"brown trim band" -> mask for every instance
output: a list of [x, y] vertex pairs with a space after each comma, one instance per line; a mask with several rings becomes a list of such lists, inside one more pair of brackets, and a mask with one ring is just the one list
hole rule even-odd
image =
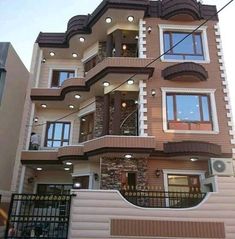
[[84, 80], [78, 79], [74, 79], [68, 80], [67, 84], [61, 86], [63, 87], [56, 89], [44, 89], [36, 88], [31, 90], [31, 100], [38, 101], [42, 100], [55, 101], [63, 101], [67, 93], [72, 92], [85, 91], [89, 91], [91, 86], [101, 79], [105, 77], [107, 75], [112, 73], [117, 74], [139, 74], [148, 75], [148, 77], [152, 77], [155, 68], [151, 67], [146, 68], [144, 67], [115, 67], [107, 66], [102, 70], [97, 73], [84, 83]]
[[[208, 73], [202, 65], [196, 63], [190, 62], [184, 62], [186, 63], [181, 63], [165, 68], [162, 72], [162, 77], [166, 80], [172, 80], [179, 79], [179, 77], [184, 76], [192, 76], [192, 77], [198, 79], [196, 80], [204, 81], [208, 79]], [[192, 78], [190, 78], [189, 82], [190, 80], [191, 82]]]
[[129, 237], [133, 236], [138, 237], [151, 237], [184, 238], [225, 238], [225, 227], [224, 222], [191, 221], [174, 221], [152, 220], [144, 220], [122, 219], [111, 219], [111, 236], [118, 236]]

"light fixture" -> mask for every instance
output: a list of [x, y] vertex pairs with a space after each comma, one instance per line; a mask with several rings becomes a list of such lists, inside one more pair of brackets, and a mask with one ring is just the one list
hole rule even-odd
[[191, 161], [194, 162], [198, 161], [198, 158], [194, 157], [195, 158], [190, 158]]
[[80, 188], [81, 187], [81, 183], [77, 182], [78, 183], [74, 183], [73, 188]]
[[77, 93], [74, 97], [76, 98], [74, 99], [80, 99], [82, 97], [78, 94]]
[[37, 123], [38, 121], [38, 117], [34, 117], [34, 122]]
[[152, 27], [150, 25], [147, 30], [149, 34], [151, 33], [152, 29]]
[[80, 37], [79, 40], [82, 44], [83, 43], [85, 42], [85, 38], [84, 37]]
[[130, 22], [133, 22], [134, 21], [134, 17], [132, 16], [128, 16], [127, 20]]
[[51, 57], [55, 56], [55, 53], [53, 52], [48, 53], [51, 55], [49, 56], [53, 56]]
[[44, 57], [41, 62], [44, 63], [46, 62], [46, 59]]
[[38, 171], [42, 171], [42, 168], [41, 167], [37, 167], [36, 171], [37, 170]]
[[103, 86], [106, 87], [110, 85], [110, 83], [106, 81], [104, 83], [103, 81]]
[[154, 89], [151, 90], [151, 95], [154, 97], [156, 94], [156, 90]]
[[138, 104], [138, 100], [135, 100], [135, 104]]
[[69, 171], [71, 169], [69, 167], [65, 167], [64, 169], [65, 171]]
[[47, 105], [45, 104], [41, 104], [42, 109], [43, 108], [47, 108]]
[[127, 82], [129, 86], [130, 85], [134, 84], [134, 80], [133, 79], [129, 79]]
[[69, 161], [65, 163], [67, 166], [71, 166], [72, 164], [73, 163]]
[[124, 103], [123, 101], [122, 106], [124, 109], [127, 105], [127, 103], [125, 102]]
[[156, 169], [155, 172], [155, 176], [158, 178], [161, 176], [162, 170], [158, 169]]
[[112, 18], [110, 17], [108, 17], [105, 19], [106, 23], [110, 24], [112, 22]]
[[131, 159], [133, 156], [130, 154], [126, 154], [125, 157], [127, 159]]
[[79, 57], [78, 56], [78, 54], [76, 53], [72, 53], [72, 57], [75, 58]]
[[122, 49], [125, 50], [127, 49], [127, 45], [125, 44], [123, 44]]
[[139, 38], [139, 36], [137, 34], [135, 37], [135, 40], [138, 40]]
[[81, 119], [83, 120], [81, 121], [86, 122], [86, 119], [84, 118]]
[[68, 106], [70, 109], [74, 109], [74, 105], [70, 105]]

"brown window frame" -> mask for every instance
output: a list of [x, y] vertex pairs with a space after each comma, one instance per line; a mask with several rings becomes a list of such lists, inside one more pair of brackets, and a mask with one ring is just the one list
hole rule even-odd
[[71, 74], [73, 74], [75, 77], [75, 70], [58, 69], [57, 69], [53, 69], [52, 72], [51, 88], [52, 87], [62, 87], [60, 86], [64, 83], [62, 81], [62, 84], [60, 84], [60, 80], [59, 75], [62, 71], [63, 72], [67, 73], [67, 79], [71, 78], [68, 76]]
[[[57, 148], [55, 147], [48, 147], [47, 145], [48, 141], [52, 141], [52, 146], [54, 141], [59, 142], [60, 142], [60, 146], [58, 147], [62, 147], [63, 145], [63, 143], [67, 142], [68, 144], [69, 145], [71, 129], [71, 122], [58, 122], [48, 121], [46, 124], [46, 131], [45, 136], [44, 147], [53, 148]], [[55, 133], [55, 126], [53, 126], [52, 137], [50, 140], [48, 137], [48, 131], [51, 124], [55, 125], [56, 124], [63, 124], [62, 129], [62, 135], [61, 140], [56, 140], [54, 139]], [[69, 130], [68, 139], [65, 140], [64, 137], [64, 131], [65, 125], [69, 125]]]
[[[200, 192], [201, 190], [200, 191], [201, 186], [200, 181], [200, 175], [196, 174], [195, 175], [191, 174], [176, 174], [170, 173], [168, 174], [167, 175], [167, 181], [168, 187], [187, 187], [189, 188], [189, 192]], [[169, 184], [169, 179], [168, 177], [170, 176], [184, 176], [184, 177], [186, 176], [188, 180], [188, 185], [174, 184]], [[191, 185], [190, 182], [190, 178], [194, 178], [193, 177], [195, 178], [196, 176], [198, 183], [196, 186]]]
[[[181, 56], [184, 58], [180, 60], [189, 60], [191, 59], [186, 59], [186, 56], [201, 56], [204, 58], [200, 60], [205, 60], [205, 56], [204, 47], [202, 39], [202, 32], [196, 32], [190, 35], [194, 36], [193, 37], [193, 44], [194, 54], [188, 54], [178, 53], [174, 53], [173, 40], [173, 35], [174, 33], [183, 34], [187, 34], [190, 32], [178, 31], [164, 31], [163, 34], [163, 38], [164, 50], [165, 48], [165, 37], [164, 39], [165, 34], [169, 34], [170, 40], [169, 38], [170, 48], [168, 48], [172, 50], [170, 50], [164, 55]], [[198, 35], [200, 36], [200, 40], [202, 49], [202, 54], [197, 54], [196, 51], [196, 43], [195, 36]], [[178, 60], [180, 59], [175, 59]]]
[[[170, 123], [176, 123], [180, 124], [181, 123], [188, 124], [188, 130], [192, 130], [192, 124], [207, 124], [211, 126], [211, 130], [213, 130], [214, 124], [213, 126], [213, 121], [212, 112], [210, 95], [206, 94], [190, 93], [166, 93], [166, 107], [167, 123], [167, 127], [170, 131], [171, 130]], [[178, 121], [177, 118], [177, 106], [176, 97], [177, 95], [192, 96], [198, 96], [199, 98], [199, 107], [200, 117], [200, 121], [194, 120], [182, 120]], [[168, 116], [167, 111], [168, 111], [167, 104], [167, 97], [169, 96], [173, 96], [173, 110], [174, 120], [168, 120]], [[208, 105], [209, 121], [203, 120], [203, 112], [202, 101], [202, 97], [207, 97]]]

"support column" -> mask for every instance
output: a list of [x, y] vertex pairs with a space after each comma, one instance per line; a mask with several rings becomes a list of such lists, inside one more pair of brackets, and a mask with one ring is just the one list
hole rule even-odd
[[121, 57], [122, 51], [122, 32], [121, 30], [117, 30], [113, 33], [115, 45], [115, 57]]
[[103, 130], [102, 135], [109, 135], [109, 130], [110, 114], [110, 94], [105, 94], [104, 97], [104, 102], [103, 117]]
[[107, 35], [106, 46], [106, 57], [112, 57], [113, 43], [113, 38], [112, 34], [108, 34], [110, 35]]
[[120, 135], [120, 131], [121, 117], [121, 92], [119, 91], [115, 91], [114, 94], [114, 112], [113, 116], [112, 133], [114, 135]]

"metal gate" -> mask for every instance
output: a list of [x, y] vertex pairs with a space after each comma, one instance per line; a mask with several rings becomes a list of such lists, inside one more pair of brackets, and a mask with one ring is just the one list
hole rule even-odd
[[67, 239], [68, 233], [71, 199], [72, 195], [46, 195], [24, 194], [13, 194], [12, 197], [9, 212], [9, 216], [5, 236], [5, 238], [44, 238], [48, 238], [52, 239], [54, 238]]

